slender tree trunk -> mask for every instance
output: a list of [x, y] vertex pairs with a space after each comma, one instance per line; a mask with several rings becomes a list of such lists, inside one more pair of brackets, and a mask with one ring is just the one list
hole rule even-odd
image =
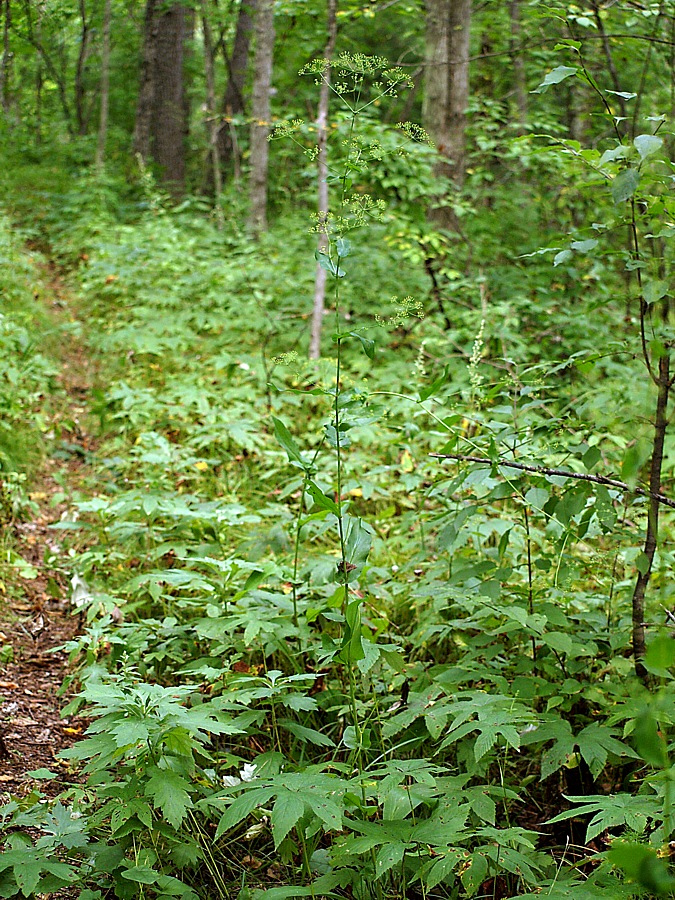
[[[591, 0], [591, 5], [598, 32], [602, 40], [603, 51], [614, 91], [618, 92], [622, 90], [620, 81], [612, 53], [608, 37], [607, 36], [597, 0]], [[626, 117], [626, 107], [625, 100], [620, 96], [615, 94], [614, 100], [618, 103], [620, 114], [623, 120], [619, 125], [623, 127]]]
[[220, 205], [220, 196], [222, 192], [222, 180], [218, 142], [218, 126], [215, 118], [216, 110], [213, 40], [208, 5], [208, 0], [202, 0], [201, 11], [203, 32], [207, 110], [207, 127], [209, 139], [210, 156], [215, 197], [218, 227], [223, 228], [222, 209]]
[[110, 69], [110, 43], [111, 21], [111, 0], [105, 0], [102, 38], [100, 95], [100, 113], [95, 166], [101, 170], [104, 164], [108, 125], [109, 105]]
[[652, 495], [650, 499], [647, 529], [643, 551], [645, 559], [638, 573], [632, 599], [633, 650], [636, 674], [644, 681], [649, 677], [643, 663], [645, 652], [644, 600], [647, 587], [650, 581], [655, 553], [658, 545], [658, 537], [660, 504], [654, 494], [660, 494], [665, 440], [668, 423], [668, 403], [671, 386], [670, 363], [670, 349], [666, 350], [660, 358], [657, 381], [657, 403], [654, 424], [654, 435], [650, 468], [649, 489]]
[[[64, 71], [66, 67], [65, 59], [62, 53], [60, 72], [51, 56], [47, 52], [42, 42], [41, 31], [41, 21], [42, 9], [38, 5], [36, 22], [33, 21], [33, 14], [29, 0], [24, 0], [23, 4], [27, 33], [27, 39], [35, 48], [39, 55], [38, 68], [39, 72], [36, 76], [36, 84], [39, 84], [40, 106], [45, 70], [56, 85], [63, 114], [66, 121], [68, 132], [72, 134], [72, 116], [68, 99], [67, 84]], [[41, 117], [41, 111], [37, 118]], [[44, 64], [44, 69], [40, 63]]]
[[0, 63], [0, 100], [5, 117], [9, 112], [10, 107], [9, 96], [9, 82], [11, 55], [10, 48], [11, 12], [11, 0], [4, 0], [2, 5], [3, 17], [3, 46], [2, 59]]
[[222, 106], [224, 121], [218, 132], [218, 147], [222, 166], [227, 169], [232, 161], [237, 169], [239, 165], [238, 150], [235, 128], [231, 120], [245, 112], [244, 87], [248, 65], [251, 34], [253, 30], [253, 15], [255, 14], [256, 0], [245, 0], [240, 4], [231, 55], [224, 53], [228, 74], [228, 79]]
[[255, 23], [256, 46], [254, 64], [254, 79], [252, 99], [252, 119], [250, 141], [250, 206], [248, 224], [255, 237], [267, 229], [268, 157], [268, 138], [270, 130], [270, 99], [275, 35], [274, 16], [274, 0], [259, 0]]
[[[327, 152], [328, 118], [330, 87], [330, 64], [333, 57], [337, 35], [337, 0], [328, 0], [327, 28], [328, 34], [324, 55], [329, 64], [324, 72], [320, 90], [317, 119], [316, 118], [318, 152], [317, 159], [318, 193], [318, 207], [319, 225], [326, 228], [329, 206]], [[325, 298], [327, 271], [317, 263], [310, 337], [309, 359], [319, 359], [321, 351], [321, 337]], [[329, 247], [328, 235], [323, 231], [319, 234], [318, 251], [327, 254]]]
[[158, 0], [147, 0], [145, 11], [141, 74], [133, 140], [133, 146], [134, 152], [140, 155], [145, 162], [150, 158], [150, 142], [152, 115], [155, 93], [157, 42], [157, 18], [155, 14]]
[[[425, 127], [436, 144], [441, 158], [435, 168], [435, 174], [448, 180], [458, 187], [462, 185], [466, 168], [465, 150], [466, 109], [469, 97], [469, 51], [471, 8], [471, 0], [427, 0], [426, 79], [424, 114]], [[441, 227], [453, 230], [457, 227], [456, 218], [440, 193], [436, 204], [430, 211], [430, 219]]]
[[81, 21], [80, 42], [75, 75], [75, 107], [77, 134], [82, 135], [87, 133], [88, 119], [85, 109], [85, 90], [84, 79], [87, 61], [89, 56], [89, 51], [91, 28], [88, 20], [85, 0], [80, 0], [79, 7]]
[[521, 0], [510, 0], [509, 5], [510, 29], [510, 51], [513, 74], [514, 89], [519, 133], [523, 133], [527, 123], [528, 113], [528, 104], [527, 83], [523, 53], [521, 49], [522, 38], [521, 19]]

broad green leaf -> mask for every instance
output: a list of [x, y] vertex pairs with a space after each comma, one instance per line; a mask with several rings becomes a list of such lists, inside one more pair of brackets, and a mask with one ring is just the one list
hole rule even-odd
[[304, 743], [308, 742], [315, 745], [330, 748], [335, 747], [334, 741], [329, 737], [314, 729], [305, 726], [291, 720], [281, 719], [279, 724]]
[[359, 340], [367, 357], [374, 360], [375, 352], [375, 341], [366, 338], [358, 332], [352, 331], [354, 332], [349, 332], [350, 336], [354, 337]]
[[636, 136], [633, 142], [640, 156], [641, 160], [643, 160], [659, 151], [663, 145], [663, 139], [655, 135], [642, 134]]
[[346, 257], [350, 254], [351, 250], [351, 244], [349, 240], [344, 238], [338, 238], [336, 241], [336, 248], [338, 255], [341, 259]]
[[121, 873], [123, 878], [141, 884], [153, 884], [158, 881], [160, 874], [149, 866], [145, 865], [136, 865], [125, 870]]
[[13, 871], [17, 884], [25, 897], [33, 896], [35, 890], [40, 880], [41, 872], [43, 868], [39, 856], [33, 855], [30, 850], [26, 847], [25, 856], [13, 863]]
[[400, 864], [405, 854], [407, 847], [405, 843], [401, 842], [386, 843], [379, 849], [376, 855], [375, 866], [375, 877], [378, 879], [388, 872], [391, 868]]
[[576, 735], [575, 741], [594, 778], [597, 778], [605, 766], [609, 753], [620, 758], [628, 757], [636, 758], [637, 754], [627, 745], [615, 738], [611, 729], [598, 723], [592, 723]]
[[647, 304], [651, 305], [664, 297], [669, 292], [670, 284], [666, 281], [658, 280], [656, 281], [650, 281], [644, 286], [643, 293], [644, 299]]
[[633, 197], [640, 180], [640, 174], [638, 170], [633, 168], [628, 168], [621, 172], [613, 179], [611, 189], [613, 201], [617, 205]]
[[247, 790], [235, 799], [221, 818], [215, 836], [217, 838], [232, 828], [248, 816], [257, 806], [262, 805], [268, 801], [275, 793], [274, 788], [268, 787]]
[[341, 808], [332, 800], [327, 797], [315, 796], [313, 798], [313, 803], [312, 808], [315, 814], [322, 820], [325, 831], [340, 831], [343, 825], [342, 812]]
[[145, 795], [151, 798], [155, 807], [160, 809], [166, 821], [175, 828], [179, 827], [192, 803], [189, 793], [189, 785], [187, 781], [171, 770], [156, 770], [145, 786]]
[[606, 163], [615, 161], [617, 159], [625, 158], [629, 151], [629, 148], [624, 145], [619, 145], [619, 146], [606, 150], [602, 155], [599, 161], [598, 165], [603, 167]]
[[419, 392], [420, 401], [423, 402], [435, 394], [449, 381], [450, 375], [450, 366], [445, 366], [441, 375], [436, 378], [433, 382]]
[[670, 873], [666, 862], [658, 857], [655, 849], [646, 845], [618, 840], [612, 843], [608, 856], [609, 860], [624, 872], [626, 876], [648, 890], [662, 896], [668, 895], [675, 887], [675, 877]]
[[434, 860], [431, 867], [426, 874], [424, 880], [427, 890], [431, 890], [447, 879], [450, 885], [454, 880], [454, 871], [464, 856], [459, 850], [449, 849], [441, 857]]
[[330, 256], [317, 250], [315, 253], [315, 258], [318, 262], [320, 267], [335, 277], [339, 278], [344, 277], [346, 273], [342, 268], [337, 266]]
[[661, 635], [652, 640], [648, 647], [645, 659], [645, 663], [654, 669], [661, 670], [669, 669], [675, 666], [675, 642], [671, 636]]
[[290, 461], [298, 462], [304, 468], [308, 467], [302, 456], [289, 431], [281, 420], [273, 416], [272, 419], [274, 426], [274, 431], [276, 439], [286, 452]]
[[668, 751], [667, 744], [659, 729], [658, 724], [651, 710], [646, 708], [637, 717], [633, 734], [638, 752], [646, 762], [658, 768], [665, 768], [668, 763]]
[[597, 239], [586, 239], [588, 240], [575, 241], [571, 243], [570, 248], [576, 251], [584, 253], [589, 252], [597, 247], [599, 243]]
[[552, 85], [558, 84], [570, 77], [576, 75], [578, 71], [577, 67], [559, 66], [547, 73], [545, 77], [538, 87], [532, 93], [544, 93]]
[[295, 793], [284, 788], [280, 788], [271, 815], [271, 822], [275, 848], [277, 848], [302, 816], [305, 810], [305, 802]]
[[310, 495], [315, 505], [320, 509], [325, 510], [337, 516], [340, 514], [340, 509], [333, 499], [326, 495], [312, 480], [307, 480], [306, 489]]
[[553, 266], [556, 267], [570, 260], [573, 256], [572, 251], [568, 249], [564, 249], [556, 254], [553, 261]]

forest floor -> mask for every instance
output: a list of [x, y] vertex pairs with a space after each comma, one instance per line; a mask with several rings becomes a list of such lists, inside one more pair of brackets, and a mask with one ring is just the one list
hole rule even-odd
[[[56, 349], [60, 366], [48, 432], [45, 437], [46, 455], [36, 473], [30, 478], [29, 496], [36, 509], [32, 517], [14, 524], [9, 539], [11, 551], [5, 548], [8, 565], [3, 566], [0, 588], [0, 795], [24, 796], [40, 781], [43, 794], [58, 793], [63, 789], [66, 764], [58, 758], [59, 752], [81, 738], [82, 720], [61, 716], [60, 710], [67, 700], [59, 695], [69, 666], [63, 644], [77, 634], [80, 625], [70, 603], [71, 588], [63, 561], [65, 552], [59, 531], [53, 527], [69, 515], [68, 502], [87, 477], [86, 457], [94, 442], [87, 432], [87, 399], [93, 385], [93, 369], [86, 352], [69, 328]], [[73, 301], [54, 267], [43, 266], [44, 302], [55, 328], [73, 320]], [[60, 775], [50, 783], [30, 774], [42, 768]]]

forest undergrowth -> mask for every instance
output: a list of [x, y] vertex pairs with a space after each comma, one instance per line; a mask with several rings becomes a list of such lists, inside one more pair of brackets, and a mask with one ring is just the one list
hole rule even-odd
[[[31, 277], [21, 240], [39, 241], [68, 276], [86, 346], [98, 372], [86, 413], [95, 440], [86, 445], [62, 435], [60, 452], [86, 456], [88, 471], [53, 530], [62, 549], [54, 593], [71, 599], [82, 633], [64, 642], [71, 664], [64, 715], [89, 721], [84, 738], [62, 752], [47, 791], [13, 792], [0, 809], [7, 843], [0, 857], [0, 896], [157, 897], [355, 897], [615, 898], [671, 895], [673, 663], [670, 507], [650, 479], [654, 404], [670, 338], [668, 318], [645, 320], [667, 296], [668, 250], [647, 251], [670, 236], [663, 141], [651, 132], [603, 154], [568, 146], [545, 162], [535, 146], [512, 144], [514, 166], [547, 166], [559, 177], [587, 165], [595, 216], [560, 242], [541, 198], [539, 229], [513, 215], [511, 242], [478, 270], [456, 264], [457, 245], [384, 205], [375, 146], [353, 135], [346, 117], [340, 175], [341, 204], [329, 226], [283, 207], [272, 230], [255, 243], [241, 230], [236, 204], [221, 224], [202, 198], [170, 204], [143, 171], [131, 189], [102, 174], [82, 174], [76, 184], [42, 184], [40, 215], [17, 167], [6, 200], [18, 232], [3, 231], [18, 286]], [[51, 426], [39, 411], [54, 391], [55, 368], [39, 351], [40, 314], [9, 311], [3, 318], [3, 402], [10, 426], [2, 441], [6, 536], [31, 509], [11, 440], [41, 441]], [[323, 359], [305, 361], [308, 317], [298, 299], [312, 293], [317, 228], [329, 242], [317, 255], [333, 289]], [[468, 229], [494, 251], [508, 201], [495, 196], [496, 214], [468, 216]], [[635, 659], [635, 577], [646, 576], [645, 655]], [[651, 556], [643, 545], [660, 504], [661, 540]], [[641, 274], [639, 294], [622, 279], [626, 262]], [[425, 169], [425, 149], [412, 140], [410, 164]], [[343, 72], [345, 80], [373, 75], [362, 61]], [[278, 129], [277, 138], [303, 136], [298, 123]], [[628, 252], [618, 230], [628, 228], [638, 244]], [[667, 473], [674, 453], [669, 437], [661, 447]], [[425, 258], [435, 240], [431, 284]], [[626, 311], [625, 290], [642, 317]], [[399, 77], [386, 71], [384, 93]]]

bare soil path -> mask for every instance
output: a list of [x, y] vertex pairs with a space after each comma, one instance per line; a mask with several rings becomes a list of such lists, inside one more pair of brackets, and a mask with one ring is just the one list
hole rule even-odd
[[[94, 447], [86, 425], [86, 399], [92, 387], [94, 372], [81, 343], [68, 328], [59, 347], [61, 368], [47, 441], [47, 457], [29, 487], [29, 496], [38, 509], [31, 519], [15, 523], [9, 527], [11, 547], [27, 565], [8, 567], [10, 576], [0, 584], [0, 677], [0, 800], [27, 794], [37, 783], [29, 773], [43, 767], [62, 776], [50, 785], [40, 782], [43, 793], [57, 793], [63, 789], [67, 769], [58, 758], [58, 753], [81, 736], [81, 721], [61, 717], [60, 709], [66, 700], [58, 695], [68, 670], [67, 654], [59, 648], [78, 633], [79, 623], [70, 606], [70, 590], [61, 533], [51, 527], [68, 515], [68, 499], [82, 487], [87, 475], [86, 456]], [[56, 327], [72, 321], [72, 300], [56, 269], [41, 264], [45, 304]]]

